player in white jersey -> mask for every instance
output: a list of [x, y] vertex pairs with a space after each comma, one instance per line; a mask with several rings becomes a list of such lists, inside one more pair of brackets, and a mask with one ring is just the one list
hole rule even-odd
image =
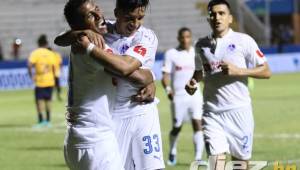
[[248, 162], [251, 158], [254, 127], [254, 122], [252, 112], [251, 100], [247, 86], [247, 78], [250, 77], [263, 79], [271, 77], [271, 73], [265, 57], [253, 39], [249, 36], [245, 34], [236, 32], [230, 29], [230, 25], [233, 19], [230, 10], [230, 6], [226, 0], [211, 0], [208, 5], [209, 16], [208, 20], [213, 31], [212, 35], [199, 39], [196, 45], [196, 70], [191, 81], [187, 84], [186, 89], [191, 95], [196, 88], [194, 84], [202, 80], [204, 81], [204, 99], [203, 128], [205, 141], [208, 153], [210, 157], [210, 165], [211, 169], [224, 169], [225, 153], [229, 153], [232, 157], [232, 159], [242, 161], [236, 165], [241, 165], [240, 169], [248, 169]]
[[[114, 124], [110, 112], [115, 91], [112, 85], [112, 77], [104, 71], [103, 66], [87, 53], [80, 48], [77, 43], [85, 33], [81, 33], [78, 39], [73, 39], [73, 44], [70, 59], [68, 110], [67, 118], [68, 124], [68, 128], [65, 143], [65, 157], [68, 167], [72, 170], [122, 170], [123, 166], [116, 137], [114, 131]], [[106, 28], [104, 20], [99, 8], [95, 5], [94, 1], [86, 0], [70, 0], [65, 7], [65, 16], [69, 24], [73, 30], [84, 29], [89, 29], [100, 34], [106, 32]], [[137, 70], [126, 77], [127, 79], [143, 85], [143, 82], [150, 83], [144, 79], [140, 79], [140, 71]], [[119, 68], [117, 61], [122, 62], [130, 68], [129, 64], [123, 58], [117, 58], [107, 63], [115, 64], [112, 70], [117, 68], [129, 74], [130, 70]], [[109, 53], [113, 50], [106, 46], [105, 51]], [[151, 77], [143, 76], [149, 79], [153, 78], [150, 72]], [[59, 40], [56, 39], [56, 43], [60, 45]]]
[[[154, 62], [157, 45], [157, 39], [155, 35], [152, 31], [141, 26], [149, 0], [133, 1], [118, 0], [115, 12], [117, 19], [116, 23], [108, 24], [112, 28], [105, 37], [106, 41], [112, 48], [114, 54], [108, 53], [100, 48], [95, 47], [89, 40], [94, 38], [92, 37], [88, 38], [84, 36], [81, 37], [81, 45], [89, 50], [93, 56], [103, 63], [105, 67], [118, 76], [122, 75], [126, 75], [132, 71], [138, 70], [141, 67], [145, 75], [141, 75], [146, 82], [150, 80], [153, 81], [153, 77], [150, 70]], [[121, 152], [126, 169], [147, 169], [151, 170], [164, 168], [162, 152], [162, 146], [158, 113], [156, 103], [152, 102], [146, 104], [142, 104], [131, 100], [132, 96], [136, 94], [140, 88], [136, 83], [131, 83], [122, 79], [118, 78], [116, 102], [113, 113], [113, 116], [117, 126], [116, 131], [120, 146]], [[125, 67], [117, 69], [110, 69], [115, 67], [115, 61], [123, 58], [126, 61], [119, 61], [118, 65]], [[122, 71], [128, 67], [124, 62], [130, 62], [130, 67], [129, 71]], [[151, 78], [146, 77], [150, 74]]]
[[179, 45], [177, 48], [173, 48], [169, 50], [165, 53], [165, 57], [164, 64], [162, 68], [163, 75], [162, 82], [163, 87], [164, 87], [169, 99], [171, 102], [171, 109], [172, 113], [173, 125], [172, 129], [169, 135], [170, 144], [170, 148], [168, 164], [172, 166], [176, 165], [176, 159], [177, 149], [176, 149], [178, 137], [180, 131], [184, 120], [188, 117], [192, 122], [194, 133], [193, 139], [195, 147], [195, 160], [201, 161], [204, 146], [203, 133], [201, 129], [202, 109], [202, 95], [199, 89], [192, 97], [185, 90], [185, 86], [189, 81], [193, 74], [195, 70], [195, 51], [192, 45], [192, 33], [189, 28], [183, 27], [178, 32], [178, 37]]

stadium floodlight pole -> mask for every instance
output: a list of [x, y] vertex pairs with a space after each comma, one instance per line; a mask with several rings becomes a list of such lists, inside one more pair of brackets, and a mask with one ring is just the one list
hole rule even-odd
[[271, 39], [270, 35], [271, 31], [270, 30], [271, 26], [270, 28], [271, 23], [269, 22], [271, 22], [270, 19], [270, 6], [271, 0], [265, 0], [265, 13], [264, 17], [265, 25], [265, 43], [266, 45], [270, 45], [270, 37]]

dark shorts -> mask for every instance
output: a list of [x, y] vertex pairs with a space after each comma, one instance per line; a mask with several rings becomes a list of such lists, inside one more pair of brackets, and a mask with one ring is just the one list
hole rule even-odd
[[35, 96], [36, 100], [50, 100], [52, 99], [52, 95], [53, 87], [42, 87], [44, 88], [39, 87], [35, 87]]

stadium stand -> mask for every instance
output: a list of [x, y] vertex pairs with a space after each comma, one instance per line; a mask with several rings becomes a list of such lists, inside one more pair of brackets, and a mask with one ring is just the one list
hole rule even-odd
[[[22, 39], [21, 58], [25, 59], [36, 46], [36, 38], [43, 33], [47, 34], [52, 45], [53, 37], [68, 28], [64, 20], [63, 13], [63, 8], [66, 0], [7, 0], [2, 2], [0, 9], [0, 37], [4, 52], [5, 59], [10, 59], [11, 45], [14, 38], [17, 37]], [[153, 29], [156, 33], [160, 42], [159, 51], [163, 51], [176, 45], [177, 43], [176, 37], [178, 29], [183, 26], [188, 26], [194, 31], [194, 37], [199, 37], [209, 33], [209, 27], [206, 21], [206, 17], [200, 15], [200, 11], [196, 7], [197, 0], [189, 0], [190, 3], [180, 0], [151, 0], [151, 4], [148, 15], [145, 21], [145, 25]], [[97, 0], [97, 3], [101, 4], [101, 8], [104, 9], [105, 15], [110, 19], [114, 18], [113, 15], [113, 10], [115, 5], [113, 0]], [[62, 48], [54, 47], [65, 55], [68, 50]]]

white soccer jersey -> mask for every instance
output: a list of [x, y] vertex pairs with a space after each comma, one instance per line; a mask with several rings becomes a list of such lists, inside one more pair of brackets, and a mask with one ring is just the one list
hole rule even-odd
[[[113, 49], [113, 54], [123, 55], [127, 55], [133, 57], [141, 62], [142, 68], [151, 70], [153, 66], [155, 61], [155, 57], [158, 43], [157, 37], [153, 31], [142, 26], [141, 26], [135, 34], [129, 37], [125, 37], [119, 34], [114, 31], [105, 35], [105, 40], [108, 45]], [[117, 81], [117, 91], [113, 115], [117, 115], [121, 117], [129, 117], [137, 115], [142, 114], [144, 109], [147, 105], [142, 105], [139, 103], [132, 102], [131, 99], [132, 96], [137, 94], [140, 88], [134, 84], [124, 79], [118, 78]], [[110, 23], [112, 27], [114, 23]]]
[[110, 112], [114, 95], [114, 88], [112, 84], [112, 77], [104, 71], [104, 69], [93, 57], [84, 55], [71, 53], [69, 67], [69, 89], [67, 109], [69, 113], [67, 119], [70, 117], [68, 124], [68, 134], [66, 140], [67, 144], [73, 144], [81, 148], [88, 147], [92, 144], [97, 142], [105, 138], [107, 133], [108, 137], [114, 129]]
[[266, 59], [256, 43], [250, 36], [242, 33], [235, 32], [230, 29], [228, 33], [224, 37], [216, 39], [216, 43], [212, 43], [211, 38], [207, 37], [199, 40], [196, 45], [196, 70], [204, 70], [204, 110], [219, 112], [238, 108], [250, 105], [251, 101], [247, 85], [247, 77], [232, 77], [224, 75], [221, 71], [220, 64], [223, 61], [227, 61], [235, 65], [240, 68], [247, 68], [260, 65], [266, 62]]
[[192, 77], [195, 70], [195, 51], [193, 47], [188, 51], [186, 50], [179, 50], [174, 48], [169, 50], [165, 53], [165, 57], [164, 64], [162, 68], [162, 71], [171, 75], [171, 85], [175, 95], [187, 95], [187, 93], [185, 90], [185, 86]]

